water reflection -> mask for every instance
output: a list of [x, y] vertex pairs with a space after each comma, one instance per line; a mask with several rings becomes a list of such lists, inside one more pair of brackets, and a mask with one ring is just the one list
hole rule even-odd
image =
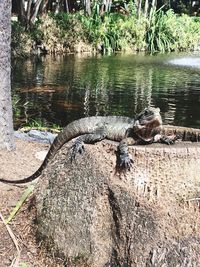
[[[194, 67], [192, 68], [172, 63], [182, 59], [176, 55], [165, 56], [124, 55], [100, 56], [91, 57], [87, 55], [80, 57], [71, 55], [63, 57], [38, 57], [26, 60], [20, 60], [13, 62], [12, 83], [14, 95], [18, 100], [16, 107], [16, 125], [22, 124], [27, 121], [40, 119], [44, 125], [50, 125], [54, 123], [63, 126], [69, 122], [84, 116], [99, 115], [117, 115], [134, 116], [135, 113], [147, 106], [160, 106], [164, 122], [174, 124], [195, 127], [200, 127], [200, 70]], [[192, 57], [193, 61], [198, 62], [199, 56]]]
[[169, 60], [168, 64], [169, 63], [170, 64], [183, 66], [187, 66], [191, 67], [200, 68], [200, 57], [183, 57], [181, 58]]

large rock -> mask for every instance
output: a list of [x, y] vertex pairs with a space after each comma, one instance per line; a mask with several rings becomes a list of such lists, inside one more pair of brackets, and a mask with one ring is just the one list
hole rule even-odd
[[90, 266], [100, 267], [105, 266], [139, 266], [200, 266], [200, 236], [199, 232], [200, 222], [199, 204], [200, 188], [200, 144], [183, 143], [171, 146], [157, 145], [139, 146], [128, 149], [134, 158], [134, 165], [130, 172], [118, 174], [115, 169], [116, 159], [115, 155], [116, 143], [107, 141], [103, 141], [95, 145], [85, 145], [85, 154], [77, 156], [76, 161], [71, 164], [69, 160], [69, 150], [71, 143], [63, 146], [41, 176], [36, 191], [36, 200], [38, 231], [38, 236], [44, 245], [53, 255], [57, 255], [76, 265], [86, 263]]

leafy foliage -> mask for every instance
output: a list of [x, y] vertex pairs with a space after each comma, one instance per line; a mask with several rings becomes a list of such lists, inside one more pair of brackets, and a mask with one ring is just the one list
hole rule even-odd
[[157, 52], [161, 52], [180, 51], [194, 49], [200, 42], [200, 21], [195, 21], [193, 18], [186, 15], [178, 16], [171, 10], [168, 10], [165, 14], [162, 10], [157, 10], [153, 9], [150, 14], [149, 20], [147, 26], [146, 42], [148, 47], [148, 50], [152, 53]]
[[26, 48], [23, 50], [39, 47], [47, 53], [55, 53], [93, 51], [100, 51], [103, 53], [111, 53], [115, 51], [131, 50], [138, 51], [148, 51], [151, 53], [190, 50], [196, 48], [200, 43], [200, 20], [184, 14], [180, 15], [175, 14], [171, 8], [165, 12], [163, 7], [157, 10], [155, 6], [151, 8], [148, 14], [141, 12], [139, 16], [133, 1], [129, 1], [125, 6], [126, 13], [116, 12], [101, 12], [101, 6], [98, 2], [94, 5], [90, 16], [86, 15], [83, 10], [73, 13], [60, 12], [56, 14], [52, 13], [45, 15], [38, 20], [29, 32], [25, 31], [25, 28], [18, 23], [13, 24], [13, 31], [12, 46], [14, 50]]
[[12, 26], [12, 35], [11, 42], [12, 52], [14, 55], [18, 55], [23, 56], [30, 53], [32, 46], [32, 41], [30, 35], [26, 32], [25, 28], [19, 23], [20, 22], [14, 21], [11, 26]]

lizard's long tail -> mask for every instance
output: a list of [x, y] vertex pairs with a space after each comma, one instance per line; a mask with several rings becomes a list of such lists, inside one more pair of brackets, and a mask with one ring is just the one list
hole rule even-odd
[[[132, 125], [132, 119], [131, 119], [127, 117], [117, 116], [109, 116], [105, 117], [99, 116], [95, 116], [91, 117], [88, 117], [77, 120], [67, 125], [63, 130], [55, 139], [48, 152], [42, 164], [36, 172], [30, 176], [20, 180], [14, 180], [0, 179], [0, 182], [11, 184], [22, 184], [30, 182], [34, 180], [41, 175], [41, 173], [45, 168], [50, 160], [54, 157], [58, 150], [66, 143], [72, 139], [78, 136], [85, 134], [94, 133], [95, 130], [101, 125], [107, 124], [111, 123], [121, 125], [122, 124], [128, 125]], [[115, 138], [113, 136], [113, 140], [117, 140], [121, 137], [119, 133]], [[121, 134], [123, 135], [124, 133], [124, 129]], [[120, 126], [120, 128], [124, 128], [122, 127]]]
[[20, 180], [11, 180], [1, 179], [0, 177], [0, 182], [6, 183], [9, 184], [22, 184], [30, 182], [36, 179], [41, 173], [47, 165], [50, 160], [51, 160], [62, 145], [61, 146], [60, 140], [61, 136], [58, 135], [55, 139], [48, 152], [42, 164], [37, 171], [30, 176]]
[[9, 184], [22, 184], [30, 182], [36, 179], [41, 173], [47, 165], [48, 163], [54, 156], [61, 146], [65, 144], [63, 143], [62, 145], [61, 141], [62, 138], [61, 138], [63, 134], [59, 134], [55, 139], [48, 152], [42, 164], [37, 171], [30, 176], [20, 180], [11, 180], [1, 179], [0, 177], [0, 182], [6, 183]]
[[183, 141], [200, 142], [200, 129], [191, 128], [185, 127], [174, 126], [168, 125], [163, 125], [162, 129], [162, 133], [165, 135], [169, 136], [170, 135], [176, 135], [178, 139], [182, 140]]
[[45, 168], [50, 160], [54, 157], [57, 151], [66, 143], [70, 140], [82, 134], [90, 133], [94, 131], [94, 125], [99, 121], [102, 119], [99, 117], [90, 117], [88, 118], [84, 118], [73, 122], [66, 126], [60, 134], [56, 137], [47, 154], [42, 164], [36, 172], [30, 176], [20, 180], [13, 180], [1, 179], [0, 177], [0, 182], [6, 183], [9, 184], [22, 184], [30, 182], [34, 180], [41, 175], [41, 173]]

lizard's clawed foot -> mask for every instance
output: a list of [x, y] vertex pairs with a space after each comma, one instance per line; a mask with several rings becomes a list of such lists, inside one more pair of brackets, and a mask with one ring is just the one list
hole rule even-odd
[[171, 145], [175, 143], [179, 138], [180, 140], [180, 137], [178, 136], [163, 136], [160, 138], [160, 142], [164, 144]]
[[129, 170], [129, 172], [132, 166], [133, 162], [133, 161], [129, 156], [128, 154], [120, 154], [118, 155], [117, 156], [117, 169], [125, 170]]
[[83, 153], [85, 149], [84, 148], [84, 144], [82, 140], [76, 139], [74, 143], [71, 148], [71, 153], [70, 158], [71, 162], [75, 160], [76, 156], [77, 153], [81, 154]]

